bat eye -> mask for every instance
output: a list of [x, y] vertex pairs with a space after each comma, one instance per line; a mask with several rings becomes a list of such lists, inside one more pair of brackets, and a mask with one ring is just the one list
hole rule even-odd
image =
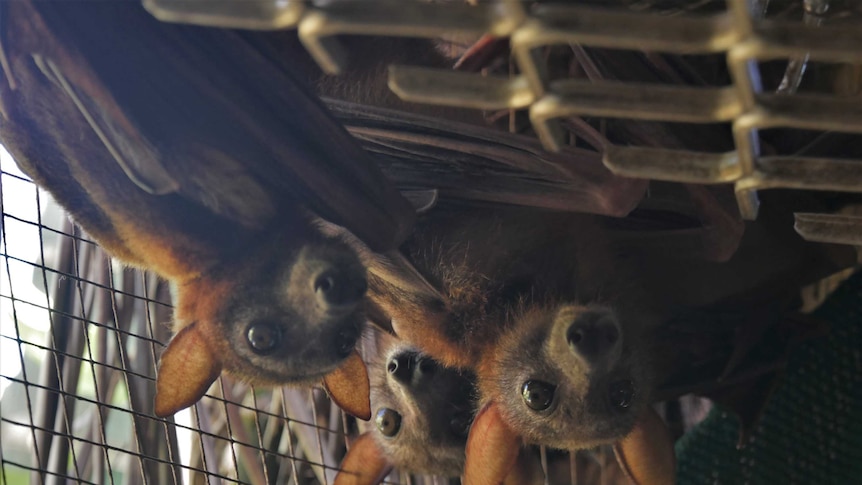
[[402, 418], [398, 412], [388, 408], [382, 408], [377, 411], [375, 419], [375, 424], [378, 430], [386, 437], [391, 438], [397, 435], [400, 430]]
[[623, 380], [612, 383], [609, 389], [609, 397], [611, 404], [621, 411], [629, 407], [634, 396], [634, 387], [631, 380]]
[[256, 353], [266, 353], [274, 349], [280, 344], [281, 338], [281, 334], [280, 330], [275, 324], [267, 322], [257, 322], [250, 325], [247, 331], [247, 340], [249, 344]]
[[545, 411], [550, 407], [554, 400], [555, 391], [556, 387], [548, 383], [537, 380], [529, 380], [524, 383], [521, 390], [522, 397], [527, 406], [536, 411]]

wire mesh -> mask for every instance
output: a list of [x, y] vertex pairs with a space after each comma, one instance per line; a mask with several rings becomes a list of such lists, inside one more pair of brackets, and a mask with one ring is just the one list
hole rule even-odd
[[[673, 2], [623, 2], [628, 12], [555, 5], [529, 10], [520, 1], [459, 5], [372, 3], [362, 13], [344, 2], [313, 6], [305, 2], [246, 2], [245, 24], [236, 25], [236, 10], [204, 19], [204, 23], [260, 28], [297, 26], [303, 41], [324, 69], [334, 72], [345, 67], [335, 37], [340, 34], [432, 36], [454, 32], [509, 36], [515, 61], [511, 76], [491, 76], [395, 66], [390, 72], [390, 83], [404, 99], [493, 110], [524, 110], [546, 148], [560, 149], [567, 127], [581, 116], [730, 125], [735, 150], [718, 153], [663, 147], [605, 146], [603, 162], [619, 174], [652, 179], [701, 183], [734, 183], [745, 216], [756, 216], [756, 190], [777, 187], [862, 191], [855, 160], [762, 154], [758, 141], [759, 130], [778, 126], [862, 133], [862, 110], [843, 99], [821, 95], [764, 92], [757, 80], [757, 63], [776, 57], [794, 60], [862, 63], [859, 33], [843, 26], [806, 27], [781, 21], [792, 16], [803, 18], [802, 2], [783, 11], [782, 19], [762, 18], [766, 3], [694, 1], [682, 9]], [[2, 371], [0, 375], [3, 437], [0, 450], [3, 483], [49, 483], [72, 480], [84, 483], [332, 483], [349, 434], [363, 427], [331, 405], [321, 390], [254, 389], [223, 376], [194, 408], [169, 419], [153, 418], [154, 377], [159, 355], [170, 336], [170, 289], [156, 276], [116, 265], [81, 230], [69, 222], [46, 192], [36, 189], [4, 153], [0, 170], [2, 226]], [[537, 50], [556, 44], [725, 56], [732, 78], [724, 87], [699, 87], [619, 82], [589, 83], [579, 79], [553, 79]], [[542, 449], [542, 463], [548, 483], [617, 483], [611, 457], [601, 450], [562, 456]], [[193, 2], [145, 2], [163, 17], [179, 20], [195, 14]], [[859, 219], [846, 216], [809, 215], [810, 224], [833, 224], [858, 231]], [[439, 478], [402, 476], [397, 470], [388, 480], [403, 483], [439, 482]], [[814, 239], [822, 229], [807, 234]]]
[[72, 223], [47, 192], [36, 188], [3, 151], [0, 190], [2, 201], [2, 333], [2, 371], [0, 375], [2, 420], [2, 475], [4, 483], [52, 483], [70, 480], [93, 483], [331, 483], [344, 449], [344, 425], [356, 426], [331, 404], [322, 389], [254, 389], [223, 376], [193, 408], [166, 420], [153, 417], [154, 376], [159, 356], [170, 336], [171, 297], [166, 283], [149, 273], [119, 266]]

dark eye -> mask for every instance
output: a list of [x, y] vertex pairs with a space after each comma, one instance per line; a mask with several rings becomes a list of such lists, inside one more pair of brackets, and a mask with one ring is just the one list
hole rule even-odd
[[279, 345], [281, 340], [281, 333], [279, 329], [275, 324], [267, 322], [256, 322], [249, 326], [246, 337], [249, 344], [256, 353], [265, 353], [271, 351]]
[[523, 399], [527, 406], [536, 411], [542, 411], [546, 410], [550, 407], [554, 400], [555, 386], [545, 382], [537, 380], [529, 380], [523, 384], [521, 392]]
[[401, 425], [401, 415], [397, 412], [388, 408], [382, 408], [377, 411], [375, 419], [375, 424], [378, 430], [385, 436], [391, 438], [399, 433]]

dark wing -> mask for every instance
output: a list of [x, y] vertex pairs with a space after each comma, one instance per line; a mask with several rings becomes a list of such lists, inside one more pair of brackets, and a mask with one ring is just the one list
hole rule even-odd
[[[269, 223], [283, 205], [300, 204], [326, 219], [348, 228], [375, 250], [395, 248], [409, 232], [414, 215], [411, 205], [386, 181], [370, 157], [332, 117], [310, 91], [290, 71], [291, 59], [273, 60], [234, 31], [164, 24], [151, 17], [137, 2], [36, 2], [34, 6], [49, 32], [53, 60], [88, 118], [127, 175], [151, 194], [175, 192], [252, 229]], [[74, 48], [78, 56], [63, 56]]]
[[789, 354], [799, 343], [827, 335], [828, 325], [809, 316], [791, 312], [798, 302], [771, 300], [755, 305], [746, 305], [731, 309], [718, 307], [689, 313], [667, 324], [662, 335], [662, 347], [672, 359], [666, 362], [666, 378], [655, 394], [656, 400], [674, 399], [690, 393], [708, 397], [736, 414], [740, 421], [740, 444], [744, 441], [757, 424], [775, 385], [781, 377]]
[[648, 181], [617, 176], [604, 167], [599, 153], [569, 146], [558, 153], [546, 152], [537, 139], [480, 126], [336, 100], [326, 99], [326, 103], [334, 114], [359, 141], [362, 146], [374, 155], [385, 174], [402, 190], [421, 189], [436, 190], [438, 198], [479, 203], [493, 203], [599, 214], [620, 217], [626, 216], [642, 200]]

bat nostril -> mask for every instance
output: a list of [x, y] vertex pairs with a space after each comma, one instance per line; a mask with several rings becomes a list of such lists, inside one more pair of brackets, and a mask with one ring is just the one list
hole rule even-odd
[[335, 286], [335, 279], [333, 275], [329, 274], [325, 274], [315, 279], [315, 291], [317, 292], [330, 293]]
[[352, 275], [348, 272], [332, 268], [317, 275], [313, 281], [314, 292], [319, 303], [328, 310], [345, 311], [352, 311], [366, 293], [367, 289], [367, 280], [360, 275]]
[[401, 353], [391, 358], [387, 364], [387, 371], [397, 380], [402, 383], [407, 383], [411, 382], [413, 373], [414, 359], [414, 355], [409, 353]]
[[417, 359], [418, 361], [417, 369], [420, 374], [427, 375], [432, 375], [436, 372], [437, 368], [436, 362], [428, 358], [421, 357]]
[[617, 323], [613, 316], [605, 312], [590, 311], [578, 315], [566, 331], [567, 342], [572, 351], [581, 358], [591, 363], [596, 363], [608, 356], [612, 355], [620, 340], [620, 331]]

